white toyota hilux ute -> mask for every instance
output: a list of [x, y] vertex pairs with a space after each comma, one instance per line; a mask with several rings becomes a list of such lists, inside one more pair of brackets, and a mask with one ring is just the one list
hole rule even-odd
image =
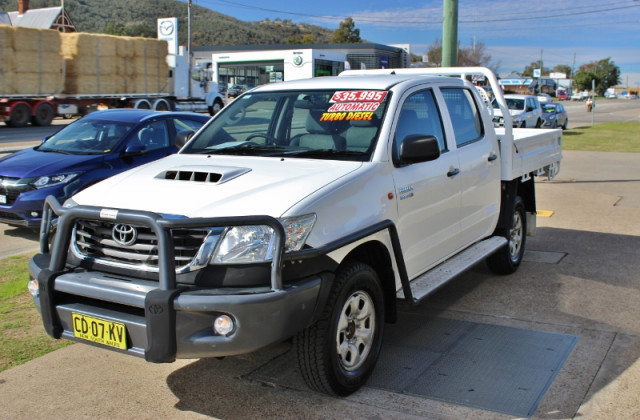
[[181, 358], [218, 357], [247, 353], [291, 338], [303, 378], [313, 390], [344, 396], [362, 387], [373, 370], [381, 348], [384, 325], [396, 321], [396, 298], [416, 303], [469, 267], [485, 259], [493, 271], [507, 274], [515, 271], [523, 258], [526, 234], [535, 230], [535, 176], [555, 176], [561, 159], [561, 130], [512, 129], [503, 95], [497, 93], [507, 128], [494, 129], [488, 105], [468, 79], [482, 77], [500, 92], [495, 75], [484, 67], [347, 71], [338, 76], [269, 84], [244, 93], [213, 117], [177, 154], [128, 171], [90, 187], [61, 204], [51, 197], [46, 201], [41, 233], [41, 251], [29, 262], [30, 289], [48, 334], [134, 355], [159, 364]]

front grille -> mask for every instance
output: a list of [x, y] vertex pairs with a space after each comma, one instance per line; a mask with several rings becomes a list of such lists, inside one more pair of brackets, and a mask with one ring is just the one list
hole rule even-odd
[[[156, 235], [151, 229], [146, 227], [134, 226], [137, 238], [129, 244], [125, 244], [132, 236], [121, 237], [113, 233], [117, 223], [94, 220], [81, 220], [76, 223], [73, 240], [74, 246], [80, 257], [93, 258], [102, 262], [140, 266], [157, 271], [158, 267], [158, 241]], [[171, 234], [173, 238], [176, 270], [190, 264], [197, 254], [206, 237], [210, 233], [209, 229], [199, 228], [195, 229], [172, 229]], [[113, 238], [119, 237], [120, 243]]]
[[5, 177], [0, 176], [0, 195], [6, 196], [6, 205], [12, 205], [20, 195], [21, 191], [25, 189], [23, 184], [20, 189], [18, 185], [19, 178]]

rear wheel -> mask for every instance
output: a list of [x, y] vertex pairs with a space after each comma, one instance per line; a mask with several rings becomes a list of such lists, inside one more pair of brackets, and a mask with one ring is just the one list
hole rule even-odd
[[38, 105], [36, 109], [35, 113], [32, 118], [33, 123], [38, 126], [46, 126], [50, 125], [55, 115], [55, 111], [52, 105], [48, 103], [43, 102]]
[[381, 348], [384, 322], [384, 299], [379, 279], [375, 271], [369, 265], [354, 262], [341, 269], [335, 279], [325, 309], [316, 323], [299, 333], [294, 339], [295, 348], [301, 373], [308, 386], [314, 390], [335, 395], [346, 396], [358, 390], [366, 381], [373, 371]]
[[8, 124], [9, 125], [16, 128], [25, 127], [28, 123], [31, 117], [31, 112], [30, 107], [23, 103], [19, 103], [12, 109], [10, 117]]
[[496, 253], [487, 258], [487, 264], [492, 271], [499, 274], [510, 274], [516, 271], [522, 260], [524, 254], [526, 239], [526, 216], [524, 204], [520, 197], [516, 197], [514, 208], [511, 218], [511, 226], [507, 229], [498, 229], [496, 232], [497, 235], [505, 237], [508, 241], [507, 245], [498, 250]]
[[526, 128], [526, 121], [522, 121], [520, 125], [520, 128]]

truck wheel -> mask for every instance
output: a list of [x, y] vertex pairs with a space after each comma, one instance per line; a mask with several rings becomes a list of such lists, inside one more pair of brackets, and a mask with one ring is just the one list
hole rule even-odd
[[513, 213], [511, 219], [512, 223], [510, 229], [496, 229], [496, 235], [503, 236], [508, 240], [507, 245], [500, 249], [494, 254], [487, 258], [487, 264], [492, 271], [498, 274], [510, 274], [516, 271], [522, 260], [525, 251], [526, 235], [526, 216], [523, 202], [520, 197], [516, 197]]
[[36, 108], [35, 113], [32, 117], [32, 123], [38, 126], [49, 126], [55, 115], [55, 111], [53, 107], [48, 103], [43, 103], [39, 104]]
[[358, 390], [366, 381], [373, 371], [381, 348], [384, 322], [384, 299], [379, 279], [375, 271], [366, 264], [356, 262], [348, 265], [339, 271], [335, 279], [325, 308], [316, 323], [299, 333], [294, 339], [294, 346], [297, 356], [299, 369], [307, 385], [314, 390], [333, 395], [346, 396]]
[[213, 106], [209, 106], [208, 109], [210, 116], [212, 116], [219, 112], [223, 107], [224, 106], [221, 100], [220, 99], [216, 99], [214, 102]]
[[12, 127], [18, 128], [25, 127], [28, 123], [31, 117], [31, 112], [30, 107], [23, 103], [19, 103], [12, 110], [8, 124]]

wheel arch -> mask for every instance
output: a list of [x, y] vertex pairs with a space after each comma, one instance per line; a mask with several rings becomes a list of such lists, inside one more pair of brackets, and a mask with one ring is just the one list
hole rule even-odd
[[520, 178], [510, 181], [503, 181], [501, 187], [501, 202], [500, 215], [496, 229], [504, 229], [509, 227], [511, 222], [511, 217], [515, 204], [516, 197], [522, 197], [526, 212], [536, 214], [535, 184], [532, 176], [523, 182]]
[[386, 246], [382, 243], [376, 240], [372, 240], [361, 244], [349, 252], [339, 265], [338, 270], [348, 263], [356, 261], [364, 263], [372, 267], [377, 274], [381, 282], [385, 303], [385, 321], [389, 323], [395, 323], [397, 317], [396, 294], [396, 281], [390, 253]]

